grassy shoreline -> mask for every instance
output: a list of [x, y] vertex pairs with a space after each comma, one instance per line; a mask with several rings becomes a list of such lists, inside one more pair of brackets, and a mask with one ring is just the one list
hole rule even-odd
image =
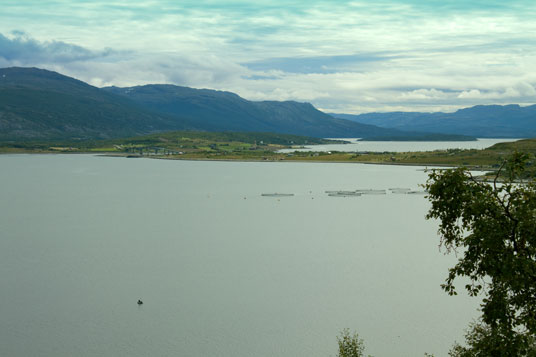
[[446, 167], [456, 167], [463, 166], [473, 170], [482, 170], [493, 171], [498, 168], [504, 159], [515, 151], [536, 154], [536, 139], [525, 139], [513, 142], [500, 143], [485, 149], [451, 149], [430, 151], [412, 152], [301, 152], [280, 153], [279, 149], [300, 147], [304, 143], [282, 142], [280, 137], [274, 138], [279, 142], [270, 142], [266, 136], [263, 141], [256, 139], [251, 135], [244, 141], [237, 141], [229, 136], [211, 137], [206, 136], [188, 137], [182, 132], [161, 134], [135, 138], [93, 142], [39, 143], [9, 143], [0, 144], [0, 154], [96, 154], [120, 157], [137, 157], [178, 160], [231, 161], [256, 162], [299, 162], [346, 163]]
[[50, 150], [17, 149], [5, 150], [0, 149], [0, 154], [91, 154], [112, 157], [122, 157], [162, 159], [169, 160], [214, 161], [266, 162], [296, 162], [329, 163], [350, 163], [385, 165], [414, 166], [454, 167], [463, 166], [473, 169], [482, 170], [493, 170], [496, 163], [500, 161], [498, 157], [480, 154], [475, 152], [484, 150], [462, 150], [456, 155], [451, 155], [453, 150], [443, 150], [416, 152], [353, 153], [337, 152], [328, 153], [324, 152], [306, 152], [280, 153], [273, 151], [227, 153], [204, 151], [176, 154], [145, 154], [141, 155], [111, 150], [75, 150], [71, 149], [61, 150], [54, 149]]

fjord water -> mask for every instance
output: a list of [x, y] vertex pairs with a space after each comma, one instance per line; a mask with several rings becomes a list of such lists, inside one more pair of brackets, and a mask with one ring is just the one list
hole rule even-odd
[[454, 149], [484, 149], [498, 143], [515, 141], [520, 139], [518, 138], [479, 138], [475, 141], [362, 141], [355, 139], [340, 139], [349, 143], [345, 144], [310, 145], [297, 149], [282, 149], [281, 152], [286, 153], [297, 151], [303, 151], [307, 152], [314, 151], [330, 151], [353, 152], [407, 152], [428, 151]]
[[[462, 341], [463, 330], [476, 313], [477, 301], [464, 296], [448, 297], [439, 287], [455, 259], [438, 251], [437, 223], [423, 219], [430, 204], [423, 195], [392, 194], [355, 197], [327, 197], [324, 190], [383, 189], [394, 187], [417, 188], [427, 177], [419, 167], [348, 164], [205, 162], [114, 158], [83, 155], [0, 155], [0, 356], [335, 356], [337, 348], [336, 337], [345, 326], [360, 333], [369, 353], [376, 356], [421, 356], [426, 352], [444, 356], [455, 339]], [[261, 193], [294, 193], [292, 197], [261, 197]]]

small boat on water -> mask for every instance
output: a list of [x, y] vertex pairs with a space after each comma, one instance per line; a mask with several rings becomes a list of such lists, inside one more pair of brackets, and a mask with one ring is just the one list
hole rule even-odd
[[361, 193], [354, 190], [329, 190], [324, 192], [328, 194], [328, 196], [342, 197], [347, 196], [361, 196]]
[[407, 194], [420, 194], [424, 195], [428, 193], [427, 191], [419, 190], [416, 190], [412, 191], [408, 191]]
[[268, 197], [287, 197], [294, 196], [294, 194], [290, 193], [262, 193], [261, 196]]
[[357, 197], [361, 196], [361, 193], [353, 191], [337, 191], [329, 193], [328, 192], [328, 196], [333, 197]]
[[405, 194], [411, 191], [411, 189], [409, 188], [389, 188], [390, 192], [396, 194]]
[[355, 191], [358, 192], [362, 194], [375, 195], [382, 194], [386, 194], [386, 191], [382, 189], [359, 189]]
[[334, 191], [336, 192], [331, 192], [337, 194], [354, 195], [360, 195], [360, 193], [356, 191]]

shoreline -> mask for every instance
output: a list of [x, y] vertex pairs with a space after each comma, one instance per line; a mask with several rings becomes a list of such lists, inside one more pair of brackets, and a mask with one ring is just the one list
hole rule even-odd
[[[395, 166], [405, 166], [430, 167], [436, 167], [453, 168], [458, 167], [455, 165], [426, 163], [428, 164], [416, 163], [386, 162], [356, 161], [326, 160], [290, 160], [286, 159], [280, 160], [266, 160], [244, 159], [234, 159], [226, 158], [228, 159], [206, 158], [180, 158], [176, 157], [170, 158], [162, 157], [140, 156], [135, 158], [158, 159], [158, 160], [197, 161], [226, 162], [243, 162], [274, 163], [303, 163], [346, 164], [384, 165]], [[120, 157], [127, 158], [127, 155], [102, 154], [98, 154], [95, 156], [114, 157]], [[488, 171], [492, 169], [474, 168], [473, 171]]]
[[[322, 160], [310, 159], [306, 160], [292, 159], [270, 159], [266, 160], [260, 159], [232, 158], [197, 158], [187, 157], [183, 158], [177, 157], [153, 156], [149, 155], [127, 157], [130, 155], [107, 152], [100, 153], [96, 152], [56, 152], [52, 151], [50, 152], [0, 152], [0, 155], [85, 155], [89, 155], [105, 157], [128, 158], [159, 159], [157, 160], [198, 161], [229, 162], [247, 162], [270, 163], [298, 163], [351, 164], [379, 165], [398, 166], [434, 167], [447, 168], [454, 168], [459, 167], [454, 164], [432, 163], [391, 162], [354, 161], [342, 160]], [[466, 165], [464, 166], [473, 171], [493, 171], [493, 168], [488, 168], [476, 167], [476, 165]]]
[[[486, 172], [495, 171], [494, 167], [479, 165], [462, 165], [456, 164], [425, 162], [427, 163], [417, 162], [383, 161], [369, 161], [347, 160], [327, 160], [315, 158], [304, 159], [282, 158], [228, 158], [184, 157], [174, 156], [170, 157], [163, 155], [137, 155], [113, 152], [77, 151], [38, 151], [34, 152], [30, 151], [2, 151], [0, 155], [90, 155], [106, 157], [137, 158], [165, 160], [196, 161], [233, 162], [268, 162], [273, 163], [277, 162], [281, 163], [285, 162], [289, 163], [322, 163], [327, 164], [331, 163], [342, 164], [390, 165], [393, 166], [411, 166], [420, 167], [425, 169], [429, 167], [438, 168], [451, 168], [464, 167], [472, 171], [479, 171]], [[399, 153], [393, 152], [394, 156]], [[365, 154], [372, 154], [368, 152]]]

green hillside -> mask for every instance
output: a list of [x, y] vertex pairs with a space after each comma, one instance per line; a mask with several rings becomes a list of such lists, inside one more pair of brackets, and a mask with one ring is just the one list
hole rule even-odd
[[318, 110], [312, 104], [289, 101], [249, 101], [233, 93], [206, 89], [197, 89], [172, 85], [149, 85], [125, 88], [97, 88], [78, 80], [50, 71], [34, 68], [21, 68], [14, 67], [0, 69], [0, 141], [43, 140], [87, 140], [126, 137], [152, 133], [179, 130], [226, 132], [269, 132], [316, 137], [361, 138], [368, 137], [381, 138], [388, 137], [392, 140], [439, 140], [459, 140], [463, 137], [441, 136], [383, 128], [332, 117]]
[[151, 113], [122, 97], [106, 92], [75, 79], [52, 72], [33, 68], [0, 68], [0, 140], [73, 139], [107, 138], [136, 135], [165, 130], [188, 129], [193, 127], [187, 121], [171, 120], [163, 115]]
[[80, 140], [114, 138], [177, 130], [256, 132], [272, 132], [319, 137], [357, 137], [387, 134], [395, 135], [398, 131], [336, 119], [317, 110], [311, 104], [292, 102], [250, 102], [233, 93], [165, 85], [150, 85], [141, 87], [100, 89], [78, 80], [50, 71], [34, 68], [21, 68], [13, 67], [0, 69], [0, 141], [41, 140]]
[[206, 89], [197, 89], [172, 85], [146, 85], [125, 88], [109, 87], [103, 89], [131, 100], [146, 109], [166, 115], [195, 119], [196, 125], [203, 130], [218, 131], [239, 131], [272, 132], [319, 137], [357, 137], [395, 135], [406, 136], [411, 134], [391, 129], [385, 129], [370, 125], [334, 118], [316, 109], [309, 103], [301, 103], [293, 101], [280, 102], [276, 101], [249, 101], [233, 93]]
[[302, 136], [272, 133], [208, 132], [184, 131], [172, 131], [133, 137], [102, 140], [87, 140], [25, 141], [0, 143], [0, 152], [100, 152], [124, 154], [134, 153], [139, 154], [179, 154], [202, 154], [217, 153], [223, 155], [238, 152], [244, 155], [247, 149], [250, 156], [254, 152], [266, 152], [270, 154], [279, 149], [294, 146], [334, 143], [342, 143], [338, 141]]

